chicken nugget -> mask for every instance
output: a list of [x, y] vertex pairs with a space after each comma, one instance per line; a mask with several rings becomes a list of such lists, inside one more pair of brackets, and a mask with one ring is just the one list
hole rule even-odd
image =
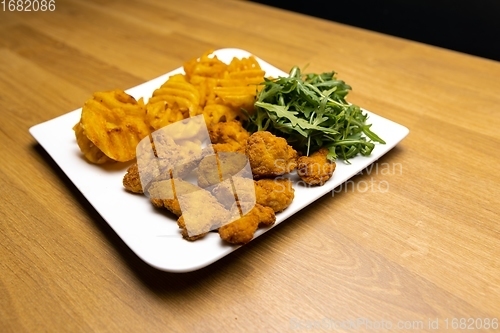
[[274, 224], [276, 220], [276, 216], [274, 210], [270, 207], [264, 206], [259, 204], [255, 204], [254, 208], [252, 209], [250, 213], [255, 215], [258, 216], [259, 220], [259, 227], [262, 226], [270, 226]]
[[158, 181], [153, 183], [148, 190], [150, 196], [150, 200], [154, 207], [167, 209], [178, 217], [177, 223], [184, 238], [190, 240], [194, 240], [202, 237], [211, 230], [215, 230], [225, 223], [230, 222], [230, 213], [210, 192], [184, 180], [171, 178], [171, 179]]
[[245, 149], [246, 143], [250, 135], [248, 131], [242, 126], [241, 122], [234, 120], [230, 121], [217, 123], [209, 127], [209, 134], [211, 142], [216, 152], [223, 152], [236, 151], [244, 153]]
[[133, 193], [137, 193], [142, 194], [143, 190], [140, 178], [139, 171], [137, 163], [134, 163], [128, 168], [126, 173], [123, 179], [123, 185], [126, 190]]
[[246, 167], [248, 160], [245, 154], [234, 152], [222, 152], [216, 154], [208, 155], [203, 158], [198, 165], [197, 174], [198, 185], [203, 188], [220, 183], [222, 181], [234, 175], [236, 175]]
[[256, 202], [261, 205], [271, 207], [274, 211], [276, 213], [280, 212], [287, 208], [292, 202], [294, 198], [294, 189], [291, 180], [287, 178], [279, 178], [275, 179], [261, 179], [255, 182], [256, 186], [255, 188], [256, 194]]
[[309, 185], [317, 185], [321, 186], [322, 185], [331, 178], [336, 167], [336, 163], [332, 162], [327, 159], [328, 152], [329, 152], [327, 148], [322, 148], [317, 151], [313, 153], [309, 156], [303, 156], [299, 157], [298, 162], [297, 173], [303, 182]]
[[187, 230], [184, 218], [182, 215], [178, 218], [177, 223], [178, 225], [181, 230], [181, 234], [183, 238], [190, 241], [194, 241], [200, 239], [204, 237], [208, 234], [208, 232], [204, 232], [199, 234], [193, 235], [190, 236]]
[[188, 193], [200, 190], [198, 186], [186, 181], [172, 178], [153, 182], [147, 191], [151, 202], [156, 208], [165, 208], [174, 214], [178, 217], [182, 215], [182, 210], [178, 200], [178, 196]]
[[219, 228], [218, 232], [222, 240], [232, 244], [245, 244], [249, 242], [253, 239], [256, 230], [261, 226], [270, 226], [275, 223], [276, 217], [272, 208], [256, 204], [252, 210], [240, 218]]
[[[125, 188], [136, 193], [140, 186], [143, 192], [147, 188], [151, 182], [174, 177], [177, 178], [187, 178], [196, 167], [204, 153], [201, 148], [201, 144], [187, 141], [180, 144], [176, 143], [173, 138], [163, 131], [160, 130], [153, 133], [149, 139], [143, 139], [139, 144], [137, 150], [137, 166], [132, 165], [125, 176], [123, 182]], [[131, 188], [132, 185], [136, 187], [135, 190]]]
[[268, 177], [276, 177], [290, 172], [296, 169], [298, 152], [291, 147], [284, 138], [278, 137], [267, 131], [259, 131], [254, 133], [248, 138], [246, 148], [246, 154], [249, 159], [253, 174], [255, 178]]
[[209, 231], [214, 230], [231, 221], [230, 212], [208, 191], [198, 187], [198, 190], [178, 195], [178, 199], [182, 214], [182, 219], [178, 219], [178, 225], [184, 238], [190, 240], [198, 239], [206, 235]]
[[228, 209], [232, 207], [236, 201], [239, 203], [241, 211], [246, 212], [254, 206], [256, 202], [255, 186], [255, 182], [251, 177], [246, 178], [246, 177], [235, 176], [221, 182], [212, 189], [212, 194]]

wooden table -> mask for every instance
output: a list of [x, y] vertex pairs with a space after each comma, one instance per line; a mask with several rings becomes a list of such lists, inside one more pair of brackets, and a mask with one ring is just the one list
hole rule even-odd
[[[0, 167], [0, 256], [0, 332], [154, 332], [335, 331], [369, 331], [379, 328], [417, 328], [426, 331], [494, 326], [500, 318], [500, 178], [498, 170], [500, 162], [500, 63], [242, 1], [216, 0], [153, 1], [56, 0], [54, 12], [0, 12], [0, 149], [2, 160]], [[165, 73], [209, 49], [237, 47], [251, 52], [287, 72], [292, 65], [307, 66], [310, 72], [334, 70], [354, 88], [348, 100], [411, 129], [409, 136], [376, 163], [394, 167], [384, 172], [366, 172], [353, 178], [353, 182], [386, 182], [388, 191], [353, 189], [325, 196], [258, 239], [209, 266], [190, 273], [174, 274], [154, 269], [137, 257], [101, 218], [28, 132], [29, 127], [79, 108], [92, 92], [120, 87], [126, 89]]]

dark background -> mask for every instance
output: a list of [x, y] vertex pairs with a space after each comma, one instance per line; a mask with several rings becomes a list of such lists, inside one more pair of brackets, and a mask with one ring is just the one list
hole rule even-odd
[[445, 48], [494, 60], [500, 61], [500, 0], [471, 0], [467, 1], [459, 0], [419, 0], [373, 0], [319, 1], [311, 0], [307, 1], [281, 0], [252, 0], [255, 2], [325, 19], [383, 33]]

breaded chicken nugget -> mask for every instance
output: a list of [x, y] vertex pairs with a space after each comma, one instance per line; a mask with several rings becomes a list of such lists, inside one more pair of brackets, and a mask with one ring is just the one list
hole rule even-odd
[[182, 211], [178, 200], [178, 196], [200, 190], [198, 186], [186, 181], [178, 179], [164, 179], [166, 180], [154, 181], [148, 189], [149, 198], [153, 205], [158, 208], [165, 208], [167, 209], [178, 217], [182, 215]]
[[148, 140], [145, 139], [139, 143], [136, 163], [132, 164], [127, 170], [122, 182], [126, 190], [135, 193], [144, 193], [143, 183], [147, 190], [150, 183], [164, 179], [174, 178], [183, 178], [188, 176], [197, 166], [201, 157], [205, 154], [200, 145], [194, 142], [190, 144], [189, 143], [178, 144], [170, 137], [160, 132], [156, 132], [153, 137]]
[[242, 125], [239, 121], [234, 120], [232, 121], [222, 122], [211, 125], [209, 129], [209, 134], [211, 142], [215, 151], [218, 152], [236, 152], [236, 151], [244, 153], [245, 151], [246, 142], [250, 135]]
[[327, 158], [328, 152], [328, 148], [322, 148], [308, 156], [303, 156], [299, 157], [298, 162], [297, 173], [304, 182], [309, 185], [322, 185], [331, 178], [336, 167], [336, 162], [330, 162]]
[[250, 211], [250, 215], [251, 214], [258, 216], [259, 220], [259, 227], [262, 226], [271, 226], [275, 223], [276, 219], [276, 216], [274, 212], [271, 207], [264, 206], [259, 204], [255, 204], [254, 208]]
[[203, 232], [199, 234], [193, 235], [190, 236], [187, 230], [186, 225], [184, 219], [184, 218], [182, 215], [178, 218], [177, 223], [178, 225], [181, 230], [181, 234], [183, 238], [190, 241], [194, 241], [200, 239], [204, 237], [209, 233], [207, 232]]
[[232, 207], [235, 201], [239, 201], [241, 207], [245, 208], [250, 206], [250, 209], [256, 203], [255, 182], [252, 178], [238, 177], [236, 176], [219, 183], [212, 190], [212, 194], [228, 209]]
[[292, 202], [294, 198], [294, 189], [291, 180], [287, 178], [279, 178], [275, 179], [261, 179], [255, 182], [256, 186], [255, 188], [256, 194], [256, 202], [261, 205], [271, 207], [274, 211], [276, 213], [280, 212], [287, 208]]
[[126, 173], [124, 177], [123, 178], [123, 185], [126, 190], [133, 193], [138, 193], [142, 194], [143, 192], [142, 186], [141, 182], [137, 163], [134, 163], [128, 168]]
[[174, 214], [179, 217], [177, 221], [179, 227], [184, 238], [190, 240], [194, 240], [202, 237], [211, 230], [215, 230], [225, 223], [230, 222], [230, 213], [210, 192], [199, 187], [184, 180], [178, 179], [169, 179], [155, 182], [148, 189], [151, 201], [154, 206], [158, 208], [165, 208]]
[[220, 153], [205, 156], [198, 165], [197, 176], [198, 185], [203, 188], [216, 184], [232, 176], [237, 174], [245, 168], [248, 162], [248, 160], [245, 154], [236, 152], [218, 152]]
[[274, 224], [276, 219], [274, 212], [270, 207], [267, 207], [256, 204], [251, 211], [240, 218], [219, 228], [219, 234], [222, 240], [232, 244], [245, 244], [252, 240], [255, 232], [259, 226], [270, 226]]
[[248, 138], [246, 148], [246, 154], [249, 159], [253, 174], [255, 178], [268, 177], [276, 177], [290, 172], [295, 170], [297, 162], [297, 151], [290, 146], [284, 138], [278, 137], [267, 131], [259, 131], [254, 133]]
[[182, 214], [181, 219], [178, 220], [178, 225], [184, 238], [190, 240], [197, 239], [202, 237], [211, 230], [215, 230], [230, 221], [230, 213], [210, 192], [200, 188], [196, 191], [178, 196], [179, 203], [182, 210]]

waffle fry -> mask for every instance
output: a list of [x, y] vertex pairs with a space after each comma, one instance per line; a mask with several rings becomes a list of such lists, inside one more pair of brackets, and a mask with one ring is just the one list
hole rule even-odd
[[81, 151], [86, 159], [90, 162], [96, 164], [103, 164], [112, 160], [107, 156], [96, 146], [88, 139], [82, 126], [79, 121], [73, 128], [76, 138], [77, 143]]
[[83, 108], [81, 121], [73, 127], [79, 147], [86, 159], [92, 163], [101, 164], [111, 161], [128, 161], [135, 158], [135, 147], [140, 139], [152, 132], [176, 122], [202, 114], [208, 126], [221, 122], [237, 120], [242, 121], [253, 111], [253, 104], [260, 85], [264, 80], [264, 73], [254, 56], [240, 59], [234, 57], [228, 65], [213, 55], [213, 50], [208, 50], [199, 57], [185, 62], [183, 66], [185, 74], [173, 75], [154, 91], [145, 104], [142, 99], [136, 100], [131, 96], [120, 90], [93, 93], [92, 99], [86, 102]]
[[155, 130], [179, 120], [198, 115], [202, 113], [200, 98], [200, 94], [196, 87], [187, 81], [184, 75], [180, 74], [171, 77], [159, 88], [154, 91], [152, 96], [148, 101], [146, 108], [151, 127]]
[[246, 119], [246, 113], [242, 109], [249, 113], [253, 112], [253, 104], [260, 86], [264, 79], [265, 72], [262, 70], [255, 57], [251, 56], [243, 59], [233, 58], [228, 65], [224, 64], [215, 56], [211, 57], [209, 50], [198, 59], [189, 61], [185, 63], [184, 68], [186, 75], [186, 79], [196, 87], [200, 93], [200, 98], [204, 103], [203, 113], [208, 124], [211, 125], [221, 121], [238, 120], [242, 120]]
[[81, 119], [79, 124], [81, 128], [76, 127], [78, 131], [83, 130], [87, 139], [108, 157], [112, 160], [122, 162], [130, 161], [135, 158], [136, 151], [136, 147], [140, 140], [149, 134], [149, 127], [146, 125], [144, 105], [138, 102], [131, 96], [120, 90], [94, 93], [92, 98], [86, 101], [82, 109]]

